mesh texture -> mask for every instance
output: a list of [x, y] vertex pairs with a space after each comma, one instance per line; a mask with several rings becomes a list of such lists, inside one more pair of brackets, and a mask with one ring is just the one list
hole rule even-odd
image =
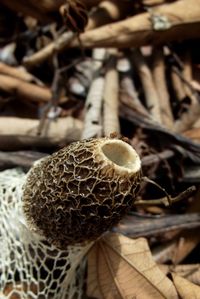
[[60, 250], [51, 245], [29, 230], [26, 225], [22, 213], [22, 204], [21, 200], [22, 194], [22, 187], [26, 178], [26, 174], [20, 169], [13, 169], [0, 172], [0, 298], [3, 299], [23, 299], [47, 299], [82, 298], [82, 293], [84, 281], [84, 274], [85, 268], [84, 257], [91, 245], [84, 246], [73, 246], [67, 247], [67, 250]]

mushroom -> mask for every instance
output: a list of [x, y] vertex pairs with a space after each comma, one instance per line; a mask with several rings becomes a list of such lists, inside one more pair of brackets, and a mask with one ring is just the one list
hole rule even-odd
[[28, 174], [27, 179], [23, 187], [23, 210], [27, 224], [29, 229], [37, 233], [58, 248], [65, 249], [69, 245], [82, 244], [96, 239], [116, 224], [132, 206], [141, 180], [141, 162], [138, 155], [131, 145], [120, 139], [104, 137], [106, 138], [89, 139], [73, 143], [39, 162], [32, 168]]

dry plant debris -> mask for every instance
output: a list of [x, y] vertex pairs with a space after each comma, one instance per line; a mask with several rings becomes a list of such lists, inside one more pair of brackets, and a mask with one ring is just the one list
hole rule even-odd
[[[200, 298], [200, 261], [199, 257], [200, 239], [199, 235], [200, 217], [200, 169], [200, 57], [200, 0], [57, 0], [17, 0], [1, 0], [0, 7], [0, 248], [0, 297], [4, 299], [26, 299], [103, 298], [107, 299], [124, 298]], [[27, 170], [34, 169], [48, 161], [47, 156], [64, 148], [74, 142], [82, 142], [86, 139], [98, 140], [111, 134], [112, 140], [129, 143], [136, 151], [141, 159], [143, 175], [154, 181], [158, 187], [142, 179], [134, 204], [130, 204], [134, 198], [127, 190], [129, 213], [118, 223], [120, 216], [114, 221], [109, 220], [108, 213], [114, 213], [115, 191], [111, 191], [112, 205], [105, 204], [101, 210], [101, 221], [108, 223], [85, 245], [74, 245], [78, 241], [88, 239], [84, 224], [78, 240], [73, 232], [73, 247], [64, 227], [60, 227], [68, 241], [64, 243], [58, 232], [56, 236], [62, 249], [55, 247], [47, 234], [44, 239], [35, 238], [35, 233], [24, 225], [22, 214], [22, 186], [27, 177]], [[67, 219], [76, 231], [76, 219], [91, 212], [90, 232], [96, 229], [99, 208], [90, 202], [82, 211], [78, 205], [76, 217]], [[59, 179], [53, 176], [48, 194], [58, 196], [57, 189]], [[79, 190], [80, 180], [75, 169], [73, 184], [67, 194]], [[101, 188], [94, 191], [105, 200], [105, 182], [100, 178]], [[54, 168], [61, 182], [61, 168], [71, 162], [67, 160]], [[42, 168], [37, 174], [30, 190], [37, 193], [36, 183], [43, 172]], [[108, 186], [116, 183], [115, 178], [111, 176]], [[51, 213], [57, 212], [54, 202]], [[38, 215], [37, 207], [32, 215]], [[87, 189], [88, 183], [80, 185]], [[62, 220], [61, 211], [57, 217]], [[76, 158], [75, 151], [70, 157]], [[89, 170], [89, 163], [84, 166]], [[45, 159], [37, 164], [40, 158]], [[174, 203], [170, 206], [169, 199]], [[100, 234], [109, 229], [104, 235]]]
[[88, 293], [91, 297], [100, 298], [141, 298], [178, 298], [176, 290], [172, 283], [162, 272], [153, 260], [146, 241], [145, 239], [140, 238], [133, 240], [122, 235], [115, 234], [111, 234], [104, 237], [94, 245], [88, 256]]

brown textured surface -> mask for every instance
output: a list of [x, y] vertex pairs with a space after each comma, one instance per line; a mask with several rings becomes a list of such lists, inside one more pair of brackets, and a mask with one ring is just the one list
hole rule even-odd
[[[24, 187], [23, 202], [24, 212], [28, 223], [31, 229], [34, 229], [41, 234], [50, 242], [64, 250], [68, 244], [73, 244], [95, 239], [116, 224], [133, 204], [136, 191], [141, 178], [140, 167], [136, 172], [124, 167], [121, 167], [117, 165], [103, 155], [101, 149], [111, 139], [105, 138], [94, 139], [86, 140], [74, 143], [64, 148], [45, 159], [33, 167], [28, 176], [27, 181]], [[123, 141], [119, 141], [126, 145]]]

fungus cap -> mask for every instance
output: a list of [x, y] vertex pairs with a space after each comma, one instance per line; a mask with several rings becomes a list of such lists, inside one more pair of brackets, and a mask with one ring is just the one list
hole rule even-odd
[[98, 138], [85, 140], [73, 143], [39, 162], [30, 170], [23, 188], [23, 210], [28, 225], [30, 229], [44, 237], [49, 242], [62, 249], [66, 249], [66, 246], [96, 239], [103, 233], [108, 230], [119, 221], [132, 205], [134, 201], [141, 179], [141, 162], [139, 157], [135, 150], [127, 143], [121, 140], [108, 138]]

